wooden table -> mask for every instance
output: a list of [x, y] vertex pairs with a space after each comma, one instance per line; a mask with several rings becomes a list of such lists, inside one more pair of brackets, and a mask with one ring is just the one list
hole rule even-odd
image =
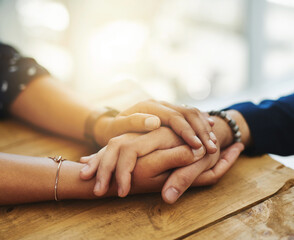
[[[216, 185], [209, 187], [191, 189], [185, 193], [177, 203], [173, 205], [164, 204], [159, 193], [145, 194], [128, 197], [124, 199], [112, 198], [97, 200], [76, 200], [56, 202], [49, 202], [0, 207], [0, 240], [13, 239], [159, 239], [294, 239], [294, 171], [284, 166], [267, 156], [253, 158], [241, 157], [238, 161], [222, 180]], [[61, 154], [66, 158], [76, 161], [83, 155], [93, 152], [88, 146], [59, 137], [41, 132], [15, 120], [0, 121], [0, 152], [37, 156], [45, 156]], [[142, 95], [138, 92], [132, 93], [138, 100]]]

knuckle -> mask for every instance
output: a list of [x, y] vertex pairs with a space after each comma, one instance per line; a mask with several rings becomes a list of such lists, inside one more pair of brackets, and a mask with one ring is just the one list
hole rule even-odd
[[107, 148], [109, 149], [110, 148], [116, 147], [120, 145], [121, 143], [120, 142], [120, 138], [119, 137], [116, 137], [112, 138], [109, 140]]
[[193, 107], [191, 110], [191, 112], [192, 112], [197, 115], [200, 115], [201, 113], [201, 111], [197, 108]]
[[194, 162], [194, 156], [190, 147], [186, 145], [182, 146], [181, 146], [179, 153], [179, 156], [183, 162], [184, 163], [188, 163], [186, 162], [190, 163]]
[[165, 127], [160, 127], [158, 130], [160, 134], [167, 135], [174, 134], [173, 130], [169, 129], [171, 128]]
[[122, 143], [120, 146], [120, 152], [123, 153], [127, 153], [133, 150], [133, 147], [131, 143], [129, 143], [125, 142], [127, 143]]
[[203, 129], [199, 130], [198, 134], [201, 136], [208, 136], [206, 137], [210, 138], [209, 133], [211, 132], [207, 129]]
[[98, 170], [99, 174], [96, 175], [104, 175], [104, 176], [108, 173], [112, 173], [114, 170], [112, 164], [110, 162], [102, 161], [100, 165]]
[[197, 117], [195, 118], [199, 118], [201, 117], [201, 113], [198, 109], [194, 108], [190, 108], [192, 109], [188, 109], [188, 112], [187, 110], [185, 115], [188, 117], [193, 118]]
[[192, 181], [191, 182], [191, 177], [188, 175], [181, 173], [177, 175], [178, 180], [177, 183], [179, 188], [181, 189], [185, 189], [191, 185]]
[[180, 120], [182, 118], [184, 118], [183, 114], [178, 112], [174, 112], [169, 116], [168, 121], [169, 125], [171, 125], [176, 122]]
[[185, 145], [181, 145], [183, 146], [178, 147], [176, 152], [173, 155], [173, 160], [183, 166], [186, 165], [190, 164], [194, 162], [194, 156], [189, 146]]
[[92, 158], [88, 160], [87, 164], [90, 166], [94, 164], [99, 161], [98, 157], [96, 156], [92, 157]]
[[183, 138], [184, 137], [190, 134], [191, 129], [190, 129], [187, 127], [180, 130], [180, 134]]

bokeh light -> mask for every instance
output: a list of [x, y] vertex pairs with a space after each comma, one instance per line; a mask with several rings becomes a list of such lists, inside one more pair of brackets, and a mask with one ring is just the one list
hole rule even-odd
[[68, 27], [70, 19], [69, 18], [69, 14], [66, 8], [62, 3], [54, 1], [46, 0], [18, 0], [16, 5], [20, 18], [20, 22], [27, 27], [45, 27], [51, 30], [58, 31], [63, 31]]

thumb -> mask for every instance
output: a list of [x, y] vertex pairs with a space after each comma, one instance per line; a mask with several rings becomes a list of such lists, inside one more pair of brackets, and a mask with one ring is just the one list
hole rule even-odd
[[231, 168], [238, 158], [240, 154], [244, 149], [244, 145], [241, 143], [236, 143], [226, 148], [223, 152], [222, 150], [220, 159], [213, 168], [208, 170], [204, 172], [193, 182], [193, 186], [198, 186], [211, 185], [217, 183], [226, 173]]
[[131, 132], [146, 132], [154, 130], [160, 127], [161, 123], [160, 118], [154, 115], [148, 114], [139, 113], [135, 113], [128, 116], [121, 116], [116, 119], [114, 123], [114, 128], [116, 129], [117, 135], [120, 135], [124, 133]]
[[229, 160], [234, 159], [239, 156], [242, 151], [243, 151], [245, 147], [243, 143], [235, 143], [231, 145], [221, 152], [221, 158], [224, 159]]

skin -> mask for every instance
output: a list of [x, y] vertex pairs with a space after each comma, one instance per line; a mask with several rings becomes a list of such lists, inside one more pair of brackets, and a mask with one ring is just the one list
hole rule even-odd
[[[162, 197], [166, 202], [171, 204], [175, 202], [193, 182], [198, 176], [195, 172], [193, 165], [189, 166], [175, 170], [171, 175], [164, 185], [162, 191]], [[231, 130], [226, 122], [222, 119], [218, 117], [213, 117], [214, 123], [214, 131], [221, 149], [225, 148], [233, 143], [233, 135]], [[236, 122], [240, 129], [242, 135], [241, 139], [243, 144], [247, 147], [251, 145], [252, 141], [251, 137], [250, 130], [247, 123], [242, 114], [235, 110], [231, 110], [227, 112]], [[219, 163], [218, 167], [216, 166], [205, 174], [207, 178], [212, 177], [213, 180], [214, 171], [218, 171], [217, 168], [222, 168], [219, 166], [226, 163]], [[243, 151], [242, 146], [239, 146], [239, 148], [234, 149], [233, 152], [229, 152], [226, 154], [236, 154], [234, 152], [239, 150]], [[222, 169], [228, 170], [234, 161], [229, 161], [227, 166]], [[213, 184], [216, 181], [212, 181]], [[220, 158], [220, 162], [222, 161]]]
[[[224, 149], [233, 144], [233, 136], [232, 131], [227, 123], [222, 119], [218, 117], [213, 117], [214, 124], [213, 129], [218, 140], [217, 142], [218, 150], [216, 153], [208, 155], [210, 160], [202, 163], [197, 156], [193, 155], [194, 163], [188, 166], [177, 169], [173, 171], [162, 188], [162, 198], [168, 203], [174, 203], [197, 178], [202, 172], [208, 171], [204, 176], [213, 176], [216, 169], [211, 169], [220, 159], [220, 149]], [[96, 177], [97, 182], [94, 188], [94, 195], [101, 196], [107, 192], [108, 186], [103, 182], [103, 178], [110, 182], [111, 174], [105, 177], [102, 176], [109, 172], [101, 171], [98, 170], [104, 168], [99, 166], [104, 163], [102, 159], [109, 159], [109, 154], [114, 155], [118, 154], [120, 158], [121, 156], [120, 152], [117, 153], [110, 144], [108, 152], [106, 147], [97, 154], [81, 159], [82, 162], [88, 163], [86, 167], [80, 173], [81, 178], [87, 180], [93, 177], [98, 169]], [[124, 159], [128, 160], [132, 158], [131, 154], [135, 153], [138, 154], [132, 157], [134, 158], [140, 156], [140, 154], [144, 155], [146, 153], [134, 149], [135, 145], [133, 141], [129, 141], [130, 135], [126, 134], [114, 140], [116, 141], [115, 146], [123, 145], [122, 155], [130, 154]], [[251, 143], [251, 137], [249, 128], [243, 116], [237, 111], [232, 110], [227, 112], [237, 123], [242, 134], [242, 141], [248, 147]], [[165, 145], [170, 138], [169, 133], [166, 131], [159, 133], [158, 137], [151, 136], [149, 142], [147, 137], [142, 140], [142, 143], [137, 139], [138, 145], [143, 144], [148, 147], [153, 144], [150, 149], [161, 149], [167, 147]], [[126, 178], [129, 187], [123, 194], [119, 194], [119, 196], [126, 196], [131, 185], [131, 173], [132, 168], [129, 169], [129, 174]], [[233, 149], [239, 154], [243, 150], [243, 146]], [[116, 173], [116, 179], [120, 179], [117, 173], [121, 167], [117, 165]], [[152, 132], [160, 132], [161, 128]], [[229, 155], [234, 153], [225, 151]], [[228, 170], [229, 168], [221, 168]], [[230, 164], [234, 162], [231, 160]], [[207, 116], [204, 112], [203, 115]], [[123, 168], [127, 167], [127, 164]]]
[[[0, 153], [0, 174], [1, 178], [0, 187], [0, 192], [5, 194], [0, 194], [0, 205], [15, 204], [45, 201], [54, 199], [54, 189], [57, 164], [51, 159]], [[150, 192], [159, 192], [172, 170], [179, 167], [192, 165], [193, 154], [190, 147], [185, 144], [165, 150], [158, 150], [138, 159], [133, 175], [131, 194]], [[79, 178], [79, 173], [85, 165], [83, 163], [79, 163], [68, 161], [64, 161], [61, 166], [58, 184], [58, 197], [60, 200], [65, 199], [90, 199], [99, 198], [93, 192], [93, 188], [95, 184], [95, 179], [93, 178], [85, 182]], [[219, 161], [213, 169], [205, 172], [192, 182], [193, 186], [210, 184], [222, 176], [239, 155], [242, 150], [242, 144], [236, 144], [231, 146], [223, 156], [221, 161]], [[103, 197], [112, 196], [117, 196], [117, 184], [114, 179], [108, 191]], [[212, 155], [209, 155], [197, 162], [200, 169], [205, 168]], [[213, 170], [213, 174], [209, 173]]]
[[[202, 158], [206, 152], [213, 153], [217, 152], [216, 138], [212, 131], [212, 122], [202, 115], [198, 109], [194, 108], [182, 108], [163, 102], [159, 102], [151, 100], [138, 103], [114, 117], [103, 116], [97, 120], [94, 129], [95, 141], [101, 146], [108, 144], [106, 153], [102, 160], [98, 170], [98, 175], [100, 179], [97, 179], [96, 194], [100, 196], [106, 193], [110, 182], [110, 176], [118, 165], [118, 169], [116, 175], [119, 187], [119, 196], [126, 196], [130, 189], [130, 175], [134, 168], [137, 158], [158, 149], [155, 145], [151, 148], [147, 148], [137, 140], [127, 144], [123, 144], [119, 141], [116, 141], [116, 137], [129, 132], [146, 133], [159, 128], [161, 124], [169, 127], [191, 147], [198, 160]], [[12, 104], [10, 110], [13, 115], [23, 120], [39, 127], [56, 133], [62, 135], [81, 140], [84, 140], [84, 128], [86, 120], [92, 110], [91, 106], [50, 76], [43, 76], [32, 81], [20, 94]], [[127, 149], [131, 150], [131, 154], [125, 154]], [[135, 148], [128, 148], [131, 143]], [[98, 187], [100, 183], [101, 188]]]
[[[224, 137], [226, 144], [219, 142], [216, 147], [215, 143], [217, 138], [210, 133], [214, 132], [217, 135], [212, 129], [211, 124], [200, 111], [194, 108], [187, 108], [171, 105], [167, 103], [152, 101], [148, 101], [139, 103], [114, 118], [102, 117], [97, 121], [94, 129], [96, 141], [102, 145], [108, 143], [109, 139], [127, 132], [148, 132], [157, 128], [162, 124], [170, 127], [192, 148], [193, 158], [194, 160], [195, 150], [201, 150], [202, 145], [198, 140], [203, 141], [203, 145], [208, 153], [213, 153], [214, 158], [211, 162], [215, 164], [219, 156], [218, 146], [229, 145], [230, 139]], [[19, 118], [42, 128], [59, 134], [78, 139], [83, 140], [84, 127], [85, 121], [91, 110], [88, 104], [83, 101], [56, 81], [47, 76], [33, 80], [21, 94], [16, 99], [12, 104], [10, 108], [11, 113]], [[189, 181], [176, 171], [174, 171], [162, 189], [164, 201], [172, 203], [170, 199], [164, 197], [166, 190], [172, 187], [177, 190], [179, 196], [184, 192], [187, 187], [188, 183], [193, 182], [200, 173], [194, 174], [188, 174]], [[146, 120], [151, 117], [157, 119], [151, 124], [146, 124]], [[194, 162], [189, 169], [188, 167], [184, 172], [188, 172], [194, 170], [193, 165], [198, 162]], [[182, 176], [184, 180], [185, 184], [183, 184], [174, 176]], [[208, 165], [202, 168], [203, 172], [214, 165]], [[206, 154], [204, 150], [202, 158]], [[225, 135], [230, 133], [226, 131]], [[138, 154], [139, 160], [141, 155]], [[132, 170], [129, 169], [129, 174]]]
[[[49, 76], [42, 76], [31, 81], [27, 86], [25, 90], [20, 93], [10, 106], [10, 112], [15, 116], [39, 127], [56, 133], [62, 135], [81, 140], [85, 140], [84, 135], [84, 128], [86, 120], [93, 108], [89, 103], [85, 101], [56, 80]], [[209, 123], [203, 122], [199, 127], [195, 127], [198, 121], [199, 112], [195, 110], [194, 112], [189, 111], [183, 112], [179, 112], [166, 106], [162, 103], [151, 100], [138, 103], [137, 104], [122, 112], [116, 118], [108, 117], [102, 117], [98, 119], [94, 128], [95, 139], [100, 146], [105, 146], [111, 138], [130, 132], [148, 132], [158, 128], [161, 124], [169, 126], [193, 148], [197, 149], [201, 147], [203, 142], [209, 153], [216, 152], [216, 146], [211, 143], [209, 134], [211, 130]]]

